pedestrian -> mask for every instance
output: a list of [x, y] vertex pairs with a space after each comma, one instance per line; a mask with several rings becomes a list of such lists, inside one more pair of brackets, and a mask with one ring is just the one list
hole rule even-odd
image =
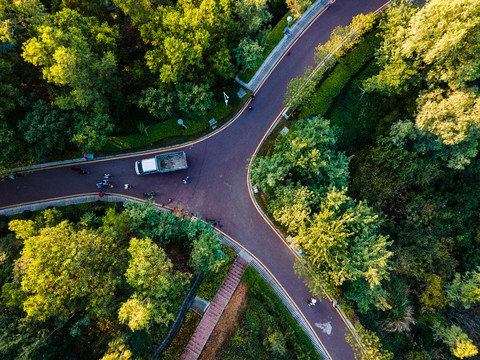
[[328, 7], [329, 8], [333, 5], [334, 1], [332, 0], [330, 0]]
[[290, 50], [287, 54], [287, 56], [290, 56]]
[[250, 106], [248, 108], [249, 111], [253, 110], [253, 108], [254, 107]]
[[10, 175], [10, 179], [15, 180], [16, 177], [15, 174], [11, 173]]
[[309, 299], [308, 304], [309, 307], [314, 306], [315, 306], [315, 305], [317, 301], [316, 299], [312, 297], [313, 298]]
[[96, 183], [96, 187], [99, 189], [102, 187], [102, 183]]
[[187, 182], [184, 178], [183, 183], [183, 184], [187, 184]]
[[106, 179], [102, 180], [102, 185], [108, 185], [111, 183], [107, 180]]
[[100, 198], [104, 197], [105, 194], [104, 191], [100, 191], [99, 193], [98, 191], [98, 194]]
[[124, 184], [124, 189], [129, 189], [132, 187], [128, 184]]
[[172, 202], [172, 198], [168, 198], [168, 203], [171, 203]]
[[186, 182], [189, 182], [189, 178], [190, 180], [189, 176], [186, 176], [186, 180], [185, 178]]
[[256, 97], [254, 96], [256, 95], [252, 94], [250, 96], [252, 100]]

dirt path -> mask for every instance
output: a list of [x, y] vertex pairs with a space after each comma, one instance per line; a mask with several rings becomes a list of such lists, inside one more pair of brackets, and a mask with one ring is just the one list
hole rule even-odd
[[221, 359], [229, 344], [229, 341], [235, 333], [239, 326], [240, 321], [248, 305], [248, 298], [246, 295], [248, 288], [244, 282], [240, 282], [238, 286], [213, 331], [202, 352], [199, 360]]

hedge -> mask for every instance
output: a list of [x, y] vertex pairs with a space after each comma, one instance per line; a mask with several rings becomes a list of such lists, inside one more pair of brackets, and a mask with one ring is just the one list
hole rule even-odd
[[354, 75], [374, 56], [375, 50], [379, 45], [381, 40], [377, 35], [379, 29], [367, 35], [356, 47], [339, 62], [331, 73], [323, 82], [317, 91], [302, 109], [300, 114], [300, 118], [307, 118], [311, 116], [324, 115], [328, 110], [334, 98], [339, 95], [352, 76]]

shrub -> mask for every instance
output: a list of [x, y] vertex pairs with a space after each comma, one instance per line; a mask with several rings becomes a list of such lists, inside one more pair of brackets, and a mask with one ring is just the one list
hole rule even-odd
[[224, 246], [223, 245], [222, 250], [228, 257], [228, 261], [223, 264], [218, 272], [214, 273], [210, 273], [205, 277], [197, 291], [197, 296], [210, 302], [213, 301], [220, 287], [223, 283], [229, 272], [236, 257], [236, 253], [228, 247]]

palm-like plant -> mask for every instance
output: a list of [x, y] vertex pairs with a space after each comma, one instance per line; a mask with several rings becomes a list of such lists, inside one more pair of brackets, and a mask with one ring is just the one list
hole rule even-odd
[[385, 312], [385, 318], [381, 321], [381, 325], [384, 331], [389, 332], [401, 332], [410, 331], [411, 325], [415, 324], [414, 312], [413, 307], [409, 298], [409, 287], [401, 280], [397, 278], [393, 278], [389, 285], [390, 294], [388, 301], [392, 308]]

